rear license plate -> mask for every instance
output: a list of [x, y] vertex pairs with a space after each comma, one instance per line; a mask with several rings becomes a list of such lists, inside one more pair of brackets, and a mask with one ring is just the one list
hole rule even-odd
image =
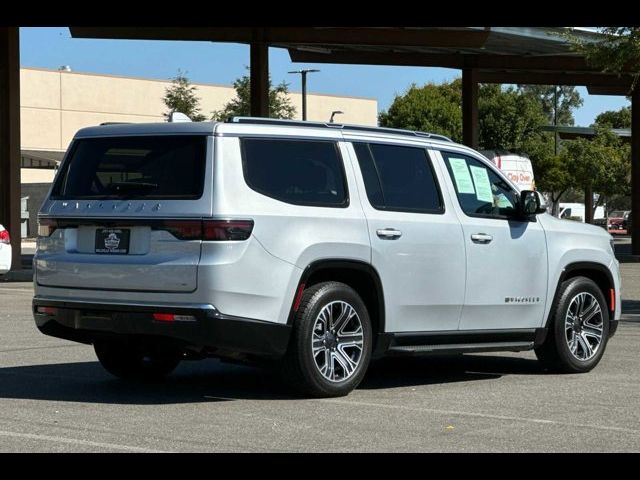
[[129, 251], [130, 229], [123, 229], [105, 228], [103, 229], [97, 229], [95, 239], [95, 254], [128, 254]]

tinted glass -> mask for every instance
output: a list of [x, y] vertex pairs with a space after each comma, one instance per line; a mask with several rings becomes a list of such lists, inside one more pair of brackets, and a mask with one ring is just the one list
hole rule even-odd
[[243, 164], [245, 180], [251, 188], [263, 194], [285, 202], [300, 205], [340, 207], [348, 205], [343, 167], [336, 143], [328, 141], [286, 140], [272, 139], [243, 139]]
[[155, 199], [193, 199], [201, 197], [204, 183], [206, 136], [146, 136], [144, 137], [111, 137], [76, 140], [53, 191], [53, 198], [82, 199], [117, 199], [121, 198], [134, 199], [144, 198]]
[[514, 216], [517, 211], [518, 194], [510, 185], [490, 168], [480, 161], [462, 154], [441, 152], [455, 188], [460, 205], [465, 214], [470, 215], [504, 218]]
[[442, 204], [440, 196], [428, 156], [424, 148], [409, 147], [384, 144], [374, 144], [356, 143], [354, 145], [365, 183], [368, 198], [374, 208], [405, 211], [428, 212], [442, 212]]
[[384, 198], [382, 193], [382, 189], [371, 152], [368, 144], [362, 143], [356, 143], [353, 145], [355, 150], [363, 177], [365, 185], [366, 192], [370, 203], [374, 208], [383, 209], [385, 208]]

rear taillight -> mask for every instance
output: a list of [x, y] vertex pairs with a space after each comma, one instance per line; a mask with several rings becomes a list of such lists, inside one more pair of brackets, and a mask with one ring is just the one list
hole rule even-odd
[[45, 237], [49, 237], [58, 227], [58, 222], [53, 219], [45, 219], [43, 218], [38, 220], [38, 236]]
[[199, 240], [202, 236], [202, 221], [198, 220], [167, 220], [154, 225], [154, 229], [167, 231], [177, 238], [183, 240]]
[[225, 241], [241, 241], [249, 238], [253, 228], [254, 222], [250, 220], [168, 220], [154, 224], [154, 229], [168, 231], [177, 238], [183, 240]]
[[6, 230], [1, 230], [0, 233], [0, 243], [5, 244], [10, 244], [10, 236], [8, 231]]
[[239, 241], [248, 239], [250, 237], [254, 224], [252, 220], [205, 220], [203, 223], [203, 240], [216, 241]]

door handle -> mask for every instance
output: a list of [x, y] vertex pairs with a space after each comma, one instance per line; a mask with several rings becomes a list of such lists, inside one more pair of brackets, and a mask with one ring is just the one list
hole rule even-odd
[[492, 236], [487, 234], [481, 233], [476, 233], [478, 234], [473, 234], [471, 235], [471, 239], [474, 243], [487, 244], [491, 242], [493, 238]]
[[401, 237], [402, 233], [401, 231], [391, 228], [387, 228], [383, 229], [378, 229], [376, 232], [378, 236], [379, 237], [383, 239], [390, 239], [388, 240], [396, 239], [400, 237]]

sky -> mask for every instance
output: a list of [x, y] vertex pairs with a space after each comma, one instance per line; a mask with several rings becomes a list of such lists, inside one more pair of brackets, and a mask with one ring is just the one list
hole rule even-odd
[[[148, 41], [73, 39], [67, 27], [22, 27], [20, 31], [20, 57], [22, 67], [35, 67], [57, 69], [63, 65], [69, 65], [73, 71], [161, 79], [172, 79], [181, 69], [192, 82], [229, 85], [246, 72], [245, 68], [249, 63], [249, 49], [248, 45], [185, 41]], [[269, 56], [271, 77], [274, 84], [286, 81], [291, 91], [300, 91], [300, 76], [286, 73], [301, 68], [316, 68], [322, 71], [308, 75], [308, 92], [373, 98], [377, 99], [379, 111], [387, 109], [396, 95], [402, 94], [412, 82], [421, 85], [428, 82], [439, 83], [452, 80], [461, 74], [459, 70], [440, 68], [292, 63], [285, 49], [269, 48]], [[584, 100], [584, 105], [574, 112], [576, 126], [589, 126], [598, 114], [607, 110], [616, 110], [629, 104], [625, 97], [588, 95], [585, 87], [578, 87], [579, 91]]]

